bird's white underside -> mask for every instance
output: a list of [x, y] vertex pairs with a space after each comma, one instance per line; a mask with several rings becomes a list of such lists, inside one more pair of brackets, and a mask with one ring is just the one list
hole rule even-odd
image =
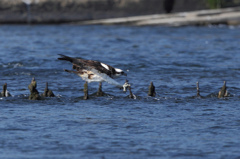
[[[87, 83], [94, 82], [104, 82], [104, 81], [110, 84], [115, 85], [119, 87], [123, 86], [122, 85], [107, 75], [108, 74], [101, 73], [98, 71], [94, 69], [89, 70], [91, 71], [85, 70], [82, 71], [85, 73], [81, 74], [78, 74], [78, 76], [80, 76], [83, 80], [89, 82]], [[91, 75], [91, 78], [89, 78], [89, 75]]]

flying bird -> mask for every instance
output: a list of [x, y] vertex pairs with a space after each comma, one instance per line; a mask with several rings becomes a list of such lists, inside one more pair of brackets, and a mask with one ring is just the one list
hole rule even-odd
[[72, 69], [74, 70], [69, 70], [65, 69], [63, 70], [70, 73], [74, 73], [81, 77], [82, 79], [88, 83], [93, 82], [106, 82], [110, 84], [114, 85], [121, 88], [123, 87], [121, 84], [114, 80], [114, 78], [116, 78], [122, 75], [127, 75], [124, 71], [118, 68], [115, 68], [107, 64], [102, 63], [102, 62], [91, 60], [87, 60], [80, 58], [75, 58], [59, 54], [61, 57], [57, 59], [59, 60], [63, 60], [71, 62], [73, 64]]

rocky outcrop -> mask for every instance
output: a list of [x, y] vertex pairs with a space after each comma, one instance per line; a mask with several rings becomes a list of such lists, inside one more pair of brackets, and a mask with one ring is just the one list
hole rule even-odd
[[[0, 23], [27, 23], [29, 19], [31, 23], [62, 23], [67, 22], [88, 20], [108, 18], [123, 17], [128, 16], [141, 15], [163, 13], [165, 12], [164, 7], [164, 0], [10, 0], [0, 0]], [[172, 12], [186, 11], [193, 10], [204, 9], [207, 7], [203, 1], [195, 0], [177, 0], [174, 4]]]
[[[102, 19], [111, 18], [132, 16], [141, 15], [156, 14], [172, 12], [182, 12], [198, 10], [207, 9], [214, 7], [214, 6], [209, 4], [210, 1], [206, 0], [0, 0], [0, 23], [25, 23], [29, 22], [34, 23], [59, 23], [80, 21]], [[240, 0], [233, 1], [223, 0], [219, 7], [233, 6], [240, 5]]]

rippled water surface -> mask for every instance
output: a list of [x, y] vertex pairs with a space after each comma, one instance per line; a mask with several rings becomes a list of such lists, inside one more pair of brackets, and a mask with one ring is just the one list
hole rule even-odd
[[[1, 25], [0, 30], [0, 84], [8, 83], [8, 90], [14, 96], [6, 98], [0, 97], [0, 158], [108, 158], [220, 158], [240, 158], [240, 82], [240, 28], [223, 26], [169, 28], [165, 27], [141, 27], [111, 26], [43, 25], [30, 26], [12, 25]], [[83, 100], [83, 81], [77, 76], [63, 71], [63, 69], [71, 69], [71, 64], [66, 61], [57, 61], [58, 53], [87, 59], [98, 60], [124, 70], [128, 73], [127, 78], [137, 99], [129, 99], [128, 94], [111, 85], [103, 82], [103, 90], [107, 95], [103, 97], [95, 97], [99, 83], [89, 83], [90, 100]], [[35, 101], [28, 101], [29, 92], [28, 87], [33, 76], [37, 79], [39, 93], [44, 92], [45, 82], [49, 82], [49, 88], [55, 93], [56, 97]], [[217, 93], [223, 85], [223, 81], [227, 81], [229, 96], [222, 99], [217, 99]], [[155, 84], [157, 97], [147, 97], [148, 87], [151, 81]], [[196, 81], [199, 81], [202, 98], [196, 98]], [[127, 77], [123, 77], [116, 80], [123, 84]]]

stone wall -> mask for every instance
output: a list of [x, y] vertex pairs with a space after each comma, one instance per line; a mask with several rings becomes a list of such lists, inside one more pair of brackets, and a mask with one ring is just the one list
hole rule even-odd
[[[32, 0], [32, 3], [30, 5], [30, 13], [28, 14], [26, 1], [27, 2], [31, 0], [0, 0], [0, 23], [26, 23], [28, 18], [30, 19], [32, 23], [62, 23], [67, 22], [89, 20], [96, 19], [109, 18], [130, 16], [150, 14], [165, 13], [163, 6], [164, 0]], [[175, 3], [172, 12], [190, 11], [194, 10], [207, 9], [206, 0], [175, 0]]]

